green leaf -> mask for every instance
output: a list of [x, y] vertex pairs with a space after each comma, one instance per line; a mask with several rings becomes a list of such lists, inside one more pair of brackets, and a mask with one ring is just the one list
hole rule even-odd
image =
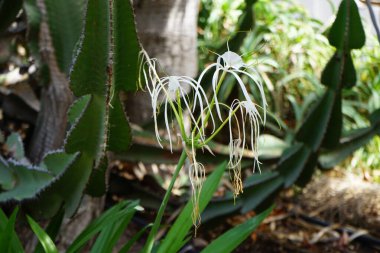
[[[11, 161], [8, 163], [9, 167], [13, 174], [15, 179], [15, 183], [12, 188], [4, 192], [0, 192], [0, 202], [8, 201], [12, 199], [17, 200], [29, 199], [34, 198], [44, 189], [53, 183], [61, 174], [55, 174], [47, 171], [43, 171], [39, 169]], [[65, 171], [60, 171], [62, 174]]]
[[341, 84], [341, 77], [342, 79], [341, 73], [343, 61], [342, 60], [342, 53], [336, 52], [331, 58], [325, 67], [322, 73], [321, 78], [321, 83], [330, 88], [334, 89], [334, 90], [338, 89]]
[[334, 167], [345, 159], [355, 151], [360, 148], [367, 143], [376, 135], [380, 135], [380, 124], [375, 124], [372, 126], [361, 130], [359, 135], [355, 133], [351, 136], [345, 137], [341, 143], [336, 147], [334, 149], [324, 150], [320, 156], [319, 155], [318, 161], [321, 167], [326, 169]]
[[318, 150], [323, 140], [325, 134], [327, 130], [327, 126], [331, 117], [332, 110], [336, 97], [336, 93], [329, 89], [327, 89], [323, 97], [319, 101], [316, 106], [312, 109], [311, 113], [307, 116], [305, 121], [298, 131], [296, 136], [296, 140], [301, 143], [304, 143], [314, 151]]
[[15, 209], [12, 213], [9, 219], [6, 216], [0, 208], [0, 252], [5, 253], [20, 252], [24, 252], [24, 251], [20, 242], [15, 232], [14, 228], [18, 211], [18, 208], [15, 208]]
[[241, 213], [245, 213], [254, 209], [255, 209], [261, 205], [265, 200], [270, 199], [279, 192], [282, 188], [284, 184], [284, 178], [280, 176], [278, 176], [274, 178], [264, 182], [257, 185], [246, 188], [244, 188], [244, 193], [242, 196], [244, 200], [241, 211]]
[[75, 96], [80, 97], [89, 94], [103, 96], [105, 97], [107, 80], [107, 71], [109, 52], [109, 5], [108, 1], [100, 0], [89, 0], [87, 6], [84, 31], [82, 35], [82, 39], [80, 43], [78, 55], [76, 56], [75, 63], [71, 72], [70, 79], [70, 86]]
[[74, 49], [81, 35], [83, 23], [84, 5], [84, 0], [44, 0], [47, 13], [47, 20], [52, 40], [57, 61], [61, 72], [68, 74], [72, 63], [74, 53]]
[[47, 153], [43, 159], [42, 163], [46, 168], [46, 170], [51, 172], [55, 175], [59, 175], [66, 170], [69, 166], [73, 164], [74, 162], [78, 157], [79, 153], [71, 154], [67, 154], [62, 151], [57, 151], [53, 152]]
[[21, 137], [18, 133], [15, 132], [8, 136], [6, 143], [5, 143], [9, 152], [11, 152], [12, 156], [15, 160], [20, 161], [25, 158], [25, 154], [23, 144]]
[[13, 188], [15, 186], [16, 182], [15, 178], [12, 173], [7, 162], [0, 156], [0, 190], [9, 190]]
[[227, 194], [229, 195], [224, 198], [220, 199], [216, 199], [210, 202], [206, 209], [202, 214], [201, 219], [202, 217], [202, 222], [206, 222], [210, 220], [217, 219], [221, 216], [233, 213], [241, 209], [242, 206], [244, 202], [244, 198], [237, 198], [235, 201], [232, 194]]
[[[54, 241], [59, 232], [64, 216], [64, 211], [62, 208], [52, 219], [49, 223], [45, 231], [50, 238]], [[36, 247], [34, 253], [44, 253], [45, 251], [43, 246], [40, 242]]]
[[[73, 163], [66, 169], [64, 173], [47, 188], [39, 194], [37, 199], [30, 203], [25, 203], [28, 208], [29, 212], [34, 216], [49, 218], [53, 217], [63, 206], [65, 209], [66, 216], [70, 216], [74, 214], [79, 204], [91, 173], [91, 169], [94, 161], [85, 154], [79, 154]], [[66, 190], [68, 185], [70, 186], [70, 191]]]
[[92, 96], [87, 107], [75, 125], [73, 125], [70, 131], [66, 140], [65, 149], [67, 153], [83, 152], [91, 158], [97, 159], [101, 158], [102, 147], [105, 139], [104, 133], [105, 109], [105, 98], [98, 96]]
[[95, 253], [112, 252], [113, 249], [119, 239], [123, 233], [133, 217], [137, 209], [135, 208], [122, 217], [122, 219], [115, 221], [112, 225], [112, 223], [108, 224], [108, 226], [102, 229], [102, 230], [94, 244], [92, 248], [91, 253]]
[[108, 136], [108, 142], [107, 149], [119, 153], [126, 152], [129, 148], [131, 144], [132, 138], [131, 129], [130, 127], [124, 111], [123, 106], [118, 96], [114, 96], [111, 102], [111, 105], [109, 109]]
[[342, 74], [342, 87], [345, 88], [351, 88], [355, 85], [357, 81], [356, 72], [351, 54], [351, 53], [348, 52], [345, 56], [343, 73]]
[[322, 147], [327, 148], [332, 148], [338, 145], [342, 132], [343, 124], [342, 103], [342, 99], [341, 92], [337, 90], [337, 97], [333, 106], [332, 112], [331, 114], [331, 118], [327, 127], [327, 129], [322, 145]]
[[68, 121], [71, 125], [75, 124], [78, 119], [83, 115], [83, 113], [87, 108], [91, 99], [91, 95], [85, 95], [81, 97], [77, 99], [76, 99], [70, 107], [68, 111]]
[[27, 216], [27, 220], [33, 231], [35, 233], [43, 247], [46, 253], [58, 253], [58, 251], [54, 243], [47, 233], [39, 226], [37, 222], [34, 221], [31, 217]]
[[294, 154], [280, 162], [280, 163], [277, 167], [277, 169], [284, 178], [284, 186], [287, 187], [291, 186], [298, 178], [303, 170], [305, 169], [305, 165], [308, 161], [309, 158], [311, 154], [311, 150], [305, 145], [301, 145]]
[[133, 237], [120, 249], [119, 253], [128, 253], [133, 245], [144, 233], [148, 228], [152, 226], [152, 224], [150, 224], [146, 226], [137, 233], [133, 235]]
[[[62, 198], [66, 203], [66, 209], [68, 214], [73, 214], [78, 204], [85, 189], [91, 174], [94, 173], [92, 178], [97, 184], [101, 179], [101, 183], [98, 188], [94, 188], [93, 180], [89, 186], [89, 192], [99, 196], [99, 192], [104, 192], [105, 188], [105, 178], [99, 178], [99, 172], [104, 174], [107, 164], [101, 164], [101, 160], [103, 156], [103, 152], [105, 139], [105, 102], [105, 97], [94, 95], [88, 97], [84, 97], [74, 104], [70, 110], [72, 119], [81, 114], [71, 129], [66, 140], [65, 149], [67, 153], [81, 152], [80, 158], [74, 165], [70, 167], [68, 171], [57, 185], [61, 185], [70, 184], [73, 190], [69, 193], [61, 190], [63, 186], [58, 186], [55, 188], [59, 191]], [[97, 171], [92, 172], [94, 163]], [[53, 195], [54, 190], [50, 191]]]
[[333, 24], [330, 30], [328, 38], [331, 45], [332, 45], [338, 49], [358, 49], [362, 47], [365, 43], [365, 35], [360, 16], [357, 6], [354, 0], [343, 0], [340, 4], [336, 19]]
[[37, 65], [41, 65], [41, 56], [39, 46], [39, 33], [41, 18], [41, 14], [36, 2], [36, 0], [24, 0], [23, 7], [26, 14], [28, 27], [27, 40], [28, 38], [28, 47], [32, 56], [33, 56], [35, 60]]
[[88, 194], [92, 196], [93, 197], [99, 197], [103, 196], [106, 192], [107, 188], [106, 176], [106, 172], [108, 167], [108, 161], [107, 156], [104, 156], [97, 167], [93, 169], [90, 177], [86, 187], [86, 194]]
[[120, 90], [129, 91], [137, 91], [138, 67], [138, 58], [140, 49], [135, 26], [135, 17], [133, 11], [131, 2], [128, 0], [113, 0], [113, 39], [114, 43], [113, 50], [113, 73], [114, 81], [113, 83], [116, 95]]
[[[73, 154], [66, 154], [62, 152], [56, 152], [54, 153], [50, 153], [45, 156], [40, 168], [44, 168], [43, 172], [54, 176], [37, 192], [38, 196], [33, 196], [35, 199], [31, 202], [26, 203], [25, 206], [31, 214], [40, 217], [50, 218], [56, 214], [63, 205], [65, 201], [65, 207], [67, 211], [75, 212], [76, 206], [72, 206], [72, 202], [77, 203], [80, 199], [81, 195], [71, 201], [70, 200], [70, 196], [76, 196], [78, 187], [75, 182], [87, 179], [82, 173], [83, 160], [82, 156], [77, 153]], [[20, 190], [21, 192], [28, 191], [25, 187], [34, 182], [31, 180], [26, 180], [27, 183], [24, 182], [19, 185], [24, 187]], [[67, 185], [70, 185], [70, 191], [67, 191]]]
[[[243, 205], [247, 208], [247, 202], [249, 202], [252, 194], [255, 195], [255, 191], [257, 187], [264, 188], [259, 185], [267, 183], [267, 187], [273, 183], [272, 180], [276, 180], [279, 176], [278, 171], [269, 171], [259, 174], [255, 174], [247, 178], [243, 183], [244, 187], [244, 193], [242, 194], [235, 200], [231, 192], [227, 193], [225, 197], [221, 198], [217, 198], [211, 201], [202, 215], [202, 220], [206, 221], [217, 218], [224, 215], [229, 214], [242, 209]], [[256, 209], [263, 201], [271, 196], [273, 192], [270, 189], [268, 193], [260, 192], [260, 194], [264, 193], [264, 200], [261, 200], [248, 208]], [[253, 196], [252, 199], [256, 199]]]
[[236, 227], [231, 229], [210, 243], [206, 248], [201, 251], [203, 253], [212, 253], [216, 252], [221, 253], [226, 253], [231, 252], [243, 242], [260, 224], [273, 210], [273, 206], [262, 213], [241, 224]]
[[86, 228], [75, 240], [70, 246], [67, 250], [67, 253], [81, 252], [80, 250], [91, 238], [97, 234], [103, 229], [111, 224], [118, 222], [131, 212], [135, 212], [136, 207], [139, 205], [137, 201], [130, 202], [132, 201], [123, 201], [116, 205], [111, 208], [105, 212], [99, 217], [92, 222]]
[[371, 113], [370, 117], [369, 118], [372, 125], [376, 125], [380, 123], [380, 108], [378, 108], [378, 109]]
[[[236, 34], [229, 40], [229, 44], [230, 50], [234, 52], [238, 52], [247, 34], [246, 30], [247, 31], [253, 30], [255, 25], [254, 21], [254, 17], [253, 6], [257, 1], [258, 0], [245, 0], [245, 5], [246, 5], [245, 9], [238, 22], [238, 28]], [[245, 31], [243, 32], [240, 31]]]
[[[186, 237], [193, 224], [191, 218], [191, 214], [193, 210], [193, 205], [192, 201], [189, 201], [184, 208], [172, 226], [167, 235], [161, 244], [157, 252], [158, 253], [166, 253], [177, 252], [183, 245]], [[199, 204], [200, 212], [202, 212], [205, 208], [211, 199], [218, 186], [226, 167], [226, 161], [224, 163], [218, 166], [214, 171], [206, 180], [202, 188], [202, 192], [200, 198]]]
[[244, 187], [253, 187], [259, 184], [270, 180], [280, 175], [279, 174], [277, 171], [268, 171], [258, 174], [254, 174], [246, 179], [244, 182]]
[[0, 23], [0, 34], [1, 34], [10, 26], [12, 22], [14, 22], [17, 15], [20, 11], [21, 10], [23, 1], [21, 0], [0, 0], [0, 18], [1, 16]]
[[261, 161], [263, 158], [270, 159], [277, 158], [281, 156], [282, 152], [289, 146], [289, 144], [273, 135], [265, 134], [263, 134], [259, 136], [259, 142], [258, 140], [259, 149], [258, 147], [259, 153], [259, 157]]
[[[84, 154], [80, 154], [78, 158], [67, 170], [64, 174], [52, 187], [49, 192], [53, 195], [59, 195], [62, 202], [58, 204], [58, 200], [56, 205], [62, 206], [64, 202], [64, 204], [67, 217], [74, 214], [79, 204], [83, 194], [91, 173], [91, 169], [93, 165], [93, 160]], [[66, 190], [68, 185], [70, 185], [70, 191]], [[44, 200], [43, 195], [40, 199]]]
[[307, 183], [309, 183], [314, 173], [317, 166], [318, 154], [318, 153], [314, 152], [316, 153], [312, 153], [308, 159], [298, 178], [297, 179], [296, 184], [301, 187], [305, 187]]
[[130, 127], [120, 99], [120, 91], [137, 91], [138, 67], [138, 59], [140, 49], [135, 26], [134, 15], [131, 2], [128, 0], [115, 0], [113, 3], [113, 24], [113, 70], [110, 107], [109, 109], [108, 144], [107, 146], [108, 150], [121, 153], [127, 151], [131, 143], [132, 136]]

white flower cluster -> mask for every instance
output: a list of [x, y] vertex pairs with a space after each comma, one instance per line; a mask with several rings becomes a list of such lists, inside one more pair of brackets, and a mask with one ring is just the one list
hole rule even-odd
[[[217, 61], [206, 68], [201, 74], [197, 80], [184, 76], [171, 76], [159, 77], [156, 70], [157, 60], [149, 58], [145, 51], [141, 51], [141, 62], [140, 69], [144, 83], [151, 97], [156, 137], [160, 146], [162, 140], [159, 133], [157, 119], [161, 106], [163, 109], [165, 124], [171, 151], [172, 147], [171, 132], [173, 123], [169, 113], [172, 112], [181, 131], [180, 135], [187, 151], [191, 164], [189, 171], [189, 176], [193, 191], [193, 198], [195, 209], [197, 209], [200, 193], [205, 175], [203, 164], [197, 163], [195, 153], [197, 148], [208, 148], [207, 143], [214, 138], [228, 122], [229, 128], [229, 144], [230, 156], [228, 166], [233, 175], [234, 197], [242, 192], [241, 169], [240, 165], [246, 145], [250, 143], [255, 159], [255, 164], [259, 165], [258, 156], [258, 142], [260, 123], [265, 125], [267, 103], [265, 97], [264, 89], [256, 71], [252, 66], [247, 65], [239, 55], [229, 50], [223, 54], [218, 56]], [[229, 106], [219, 102], [218, 94], [226, 75], [232, 75], [236, 80], [245, 100], [235, 99]], [[261, 106], [253, 102], [242, 79], [243, 75], [255, 83], [262, 99]], [[209, 100], [202, 86], [206, 73], [212, 71], [212, 94]], [[190, 115], [191, 127], [190, 133], [185, 131], [183, 114], [185, 110]], [[213, 114], [213, 109], [221, 122], [220, 126], [216, 130], [216, 124]], [[212, 126], [211, 136], [206, 136], [206, 128], [209, 122]], [[246, 132], [250, 128], [250, 141], [246, 140]], [[223, 119], [222, 109], [226, 107], [228, 112]], [[193, 219], [199, 220], [199, 213], [193, 213]], [[264, 117], [260, 115], [258, 108], [262, 109]], [[199, 223], [195, 220], [194, 224]]]

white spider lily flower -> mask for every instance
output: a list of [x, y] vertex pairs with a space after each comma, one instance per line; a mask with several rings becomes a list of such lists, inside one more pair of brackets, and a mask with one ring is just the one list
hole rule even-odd
[[146, 51], [143, 48], [140, 52], [139, 57], [140, 66], [139, 67], [139, 72], [145, 80], [143, 82], [140, 75], [138, 81], [140, 87], [143, 91], [145, 87], [146, 87], [150, 95], [152, 96], [153, 91], [156, 86], [156, 85], [159, 80], [159, 75], [157, 74], [157, 70], [158, 60], [155, 58], [150, 58]]
[[[195, 235], [196, 237], [197, 228], [200, 226], [201, 220], [199, 202], [203, 185], [206, 177], [206, 172], [204, 166], [196, 160], [196, 151], [194, 145], [194, 138], [192, 141], [191, 150], [186, 149], [187, 155], [189, 159], [191, 164], [189, 167], [189, 178], [191, 185], [192, 192], [191, 193], [191, 198], [193, 206], [192, 214], [192, 218], [193, 224], [195, 228]], [[194, 135], [191, 136], [194, 137]]]
[[206, 175], [205, 169], [203, 165], [195, 160], [194, 160], [192, 164], [190, 165], [189, 170], [189, 178], [191, 185], [192, 192], [191, 197], [193, 205], [192, 218], [193, 223], [196, 229], [197, 228], [198, 228], [201, 222], [201, 220], [199, 202], [204, 181], [205, 181]]
[[[182, 111], [183, 109], [187, 109], [192, 123], [196, 129], [201, 141], [204, 141], [205, 135], [204, 127], [206, 123], [205, 120], [205, 110], [210, 110], [206, 95], [202, 87], [192, 78], [185, 76], [167, 76], [159, 79], [154, 86], [151, 95], [156, 137], [160, 146], [162, 147], [161, 143], [161, 139], [159, 135], [157, 119], [159, 109], [163, 104], [164, 108], [164, 113], [165, 123], [171, 150], [172, 152], [172, 146], [169, 115], [169, 107], [175, 112], [178, 121], [183, 121]], [[199, 107], [200, 115], [200, 121], [198, 122], [196, 117], [194, 114], [197, 106]], [[194, 97], [191, 101], [188, 95], [189, 91], [193, 93]], [[182, 101], [186, 107], [182, 109]], [[185, 136], [182, 136], [186, 133], [181, 133], [183, 140]], [[178, 123], [183, 125], [183, 122], [178, 122]]]
[[243, 193], [243, 185], [241, 177], [241, 161], [242, 157], [241, 155], [241, 151], [245, 149], [241, 146], [242, 140], [240, 139], [234, 139], [229, 143], [230, 153], [230, 160], [228, 164], [229, 171], [230, 177], [232, 183], [233, 189], [234, 203], [236, 198], [240, 193]]
[[202, 79], [207, 72], [211, 69], [215, 67], [215, 71], [212, 78], [212, 88], [213, 86], [215, 104], [218, 116], [222, 121], [217, 95], [220, 83], [220, 72], [228, 73], [234, 76], [237, 81], [244, 96], [246, 100], [253, 103], [249, 94], [240, 76], [241, 75], [245, 75], [255, 83], [259, 90], [262, 100], [262, 107], [264, 111], [264, 123], [266, 120], [266, 108], [267, 104], [264, 91], [263, 85], [258, 77], [258, 73], [252, 66], [245, 63], [244, 62], [241, 56], [229, 50], [223, 54], [218, 56], [216, 63], [211, 64], [203, 71], [199, 77], [198, 82], [201, 83]]
[[[208, 110], [214, 128], [215, 130], [215, 123], [211, 111], [207, 96], [200, 84], [192, 78], [185, 76], [170, 76], [160, 78], [157, 72], [158, 61], [154, 58], [150, 58], [145, 50], [141, 50], [140, 55], [140, 70], [139, 84], [141, 88], [146, 87], [151, 97], [156, 137], [160, 146], [163, 147], [161, 143], [162, 140], [159, 134], [157, 120], [158, 113], [161, 106], [164, 105], [164, 115], [166, 128], [168, 135], [171, 152], [172, 150], [171, 131], [169, 115], [169, 111], [171, 108], [175, 115], [179, 125], [184, 125], [182, 115], [183, 115], [182, 106], [179, 102], [178, 97], [183, 102], [190, 115], [190, 119], [196, 130], [201, 141], [204, 141], [205, 135], [205, 127], [208, 119], [205, 115]], [[196, 118], [194, 114], [197, 107], [199, 110], [199, 114]], [[193, 100], [190, 100], [188, 93], [192, 93], [194, 95]], [[183, 128], [181, 134], [182, 139], [186, 138]]]
[[[255, 159], [254, 170], [257, 164], [260, 171], [258, 156], [258, 140], [260, 132], [259, 124], [262, 119], [260, 114], [255, 105], [252, 101], [240, 101], [236, 99], [232, 102], [230, 109], [229, 116], [229, 130], [230, 136], [229, 149], [230, 157], [228, 165], [229, 169], [233, 171], [233, 176], [232, 180], [234, 191], [234, 198], [243, 191], [242, 183], [241, 178], [241, 162], [246, 142], [246, 125], [249, 121], [249, 127], [251, 131], [250, 138], [250, 143], [252, 151], [254, 155], [254, 161]], [[234, 121], [237, 127], [238, 136], [234, 138], [233, 129], [233, 123]], [[236, 114], [240, 110], [242, 128], [240, 126], [239, 120]]]

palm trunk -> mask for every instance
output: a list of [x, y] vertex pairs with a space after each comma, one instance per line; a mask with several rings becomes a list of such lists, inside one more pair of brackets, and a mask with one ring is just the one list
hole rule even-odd
[[[184, 1], [182, 0], [135, 0], [134, 5], [135, 9], [138, 34], [142, 45], [151, 57], [157, 58], [165, 74], [172, 75], [185, 75], [194, 77], [197, 73], [198, 68], [197, 51], [197, 24], [198, 4], [197, 0]], [[131, 122], [139, 124], [144, 123], [152, 118], [152, 110], [150, 106], [148, 94], [139, 91], [138, 93], [130, 94], [127, 99], [127, 109]]]

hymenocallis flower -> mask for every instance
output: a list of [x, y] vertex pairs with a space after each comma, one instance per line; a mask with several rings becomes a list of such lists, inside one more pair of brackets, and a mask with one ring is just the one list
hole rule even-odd
[[194, 228], [195, 226], [195, 236], [196, 234], [197, 228], [198, 228], [201, 222], [200, 210], [199, 203], [200, 198], [203, 184], [205, 180], [206, 176], [206, 174], [204, 166], [196, 160], [196, 151], [194, 147], [194, 143], [192, 143], [191, 147], [191, 151], [188, 149], [186, 149], [187, 155], [189, 159], [191, 164], [189, 168], [189, 178], [191, 185], [192, 192], [191, 197], [191, 198], [193, 205], [192, 217]]
[[[197, 83], [201, 83], [204, 76], [207, 72], [214, 68], [216, 69], [212, 75], [212, 81], [213, 97], [212, 106], [215, 106], [216, 111], [219, 118], [225, 124], [226, 120], [229, 120], [230, 138], [229, 147], [230, 157], [228, 166], [232, 172], [232, 182], [235, 197], [243, 191], [241, 176], [241, 161], [246, 144], [246, 123], [250, 128], [251, 132], [250, 137], [250, 144], [254, 154], [255, 164], [259, 165], [258, 157], [257, 142], [259, 134], [259, 122], [265, 124], [266, 118], [266, 100], [263, 86], [257, 72], [254, 68], [243, 61], [242, 57], [228, 49], [228, 51], [218, 57], [216, 62], [208, 66], [201, 74]], [[218, 102], [218, 93], [227, 73], [235, 78], [244, 97], [245, 101], [235, 99], [229, 108], [229, 115], [227, 119], [222, 118], [220, 106], [224, 104]], [[264, 117], [263, 121], [261, 117], [243, 81], [243, 76], [253, 81], [258, 88], [262, 102], [262, 106]], [[236, 122], [235, 127], [237, 127], [238, 136], [234, 136], [232, 128], [232, 122]], [[240, 123], [236, 115], [239, 110], [241, 115]]]
[[[220, 108], [217, 95], [224, 78], [227, 73], [232, 74], [237, 81], [242, 92], [244, 96], [247, 101], [252, 102], [251, 98], [248, 92], [240, 75], [245, 75], [255, 83], [259, 90], [262, 100], [262, 107], [264, 111], [264, 123], [266, 118], [266, 102], [265, 95], [262, 83], [258, 77], [257, 71], [251, 66], [245, 63], [244, 62], [241, 56], [229, 50], [223, 54], [218, 56], [216, 63], [211, 64], [202, 72], [198, 80], [200, 84], [206, 72], [215, 67], [215, 71], [212, 78], [213, 96], [215, 103], [216, 111], [221, 121], [222, 117], [220, 112]], [[222, 72], [222, 74], [219, 73]]]
[[[145, 80], [146, 86], [151, 98], [155, 128], [155, 132], [158, 143], [162, 147], [160, 134], [159, 134], [157, 118], [161, 107], [164, 106], [164, 112], [165, 125], [167, 132], [171, 151], [172, 151], [171, 128], [172, 122], [169, 118], [169, 113], [173, 112], [181, 131], [180, 135], [183, 141], [193, 143], [187, 140], [191, 133], [186, 133], [184, 125], [184, 118], [183, 113], [186, 109], [190, 118], [191, 123], [201, 142], [204, 141], [205, 135], [205, 131], [204, 129], [207, 124], [205, 115], [207, 110], [210, 111], [209, 103], [206, 94], [203, 89], [197, 81], [190, 77], [184, 76], [167, 76], [160, 78], [157, 73], [156, 66], [157, 59], [150, 59], [146, 52], [142, 50], [141, 55], [142, 59], [140, 65], [140, 70]], [[210, 112], [211, 120], [214, 126], [214, 120], [212, 114]], [[199, 111], [198, 115], [194, 114]]]
[[[181, 131], [181, 137], [185, 142], [189, 133], [185, 133], [183, 111], [186, 110], [189, 116], [193, 127], [199, 135], [200, 140], [204, 142], [205, 133], [204, 128], [205, 122], [205, 112], [209, 107], [206, 94], [200, 85], [192, 78], [184, 76], [170, 76], [159, 79], [152, 92], [152, 106], [155, 124], [156, 136], [159, 143], [160, 143], [160, 137], [158, 132], [157, 117], [160, 107], [164, 105], [164, 113], [165, 123], [171, 148], [172, 148], [170, 128], [171, 123], [169, 119], [169, 113], [170, 109], [174, 113]], [[199, 115], [194, 114], [198, 106]], [[193, 98], [189, 96], [188, 93], [193, 94]]]
[[[140, 72], [151, 98], [156, 137], [159, 144], [162, 147], [158, 126], [158, 114], [161, 108], [164, 115], [165, 127], [167, 132], [171, 151], [172, 149], [172, 127], [174, 120], [178, 124], [186, 155], [190, 162], [189, 171], [189, 178], [191, 183], [193, 208], [192, 219], [196, 229], [200, 223], [200, 211], [199, 202], [205, 177], [205, 167], [196, 160], [196, 148], [208, 148], [207, 144], [218, 134], [227, 123], [229, 124], [229, 150], [230, 154], [228, 166], [230, 173], [234, 190], [233, 192], [235, 199], [243, 190], [241, 175], [241, 162], [246, 145], [249, 144], [254, 154], [255, 165], [259, 165], [258, 156], [258, 149], [259, 125], [266, 122], [266, 101], [263, 86], [255, 69], [249, 65], [245, 64], [239, 55], [229, 50], [223, 54], [218, 56], [217, 61], [206, 68], [197, 80], [186, 76], [171, 76], [159, 77], [156, 68], [158, 64], [156, 59], [150, 59], [145, 51], [141, 52]], [[236, 79], [244, 97], [243, 101], [235, 99], [230, 106], [218, 102], [218, 94], [227, 73]], [[252, 80], [258, 88], [261, 97], [262, 107], [253, 102], [244, 83], [245, 78]], [[215, 71], [212, 75], [212, 94], [209, 102], [206, 94], [201, 85], [204, 75], [214, 67]], [[216, 130], [213, 115], [214, 107], [222, 123]], [[190, 131], [185, 129], [184, 115], [186, 111], [190, 119]], [[210, 135], [206, 137], [205, 129], [210, 121], [214, 127]], [[223, 120], [220, 106], [226, 107], [228, 111], [228, 116]], [[263, 109], [264, 121], [257, 108]], [[246, 140], [246, 136], [250, 136], [250, 140]], [[246, 133], [250, 128], [250, 135]]]
[[[252, 101], [240, 101], [236, 99], [232, 103], [230, 108], [229, 117], [229, 130], [230, 134], [229, 149], [230, 157], [228, 165], [229, 169], [233, 171], [231, 178], [234, 191], [234, 197], [236, 198], [239, 194], [243, 192], [243, 189], [241, 177], [241, 162], [245, 148], [246, 140], [246, 124], [249, 124], [250, 132], [250, 143], [251, 147], [254, 157], [254, 170], [257, 163], [259, 169], [260, 171], [258, 156], [258, 141], [260, 130], [259, 126], [260, 122], [263, 123], [261, 116], [255, 105]], [[233, 126], [235, 126], [237, 131], [237, 135], [234, 136]], [[236, 116], [237, 111], [240, 111], [240, 119]], [[235, 125], [232, 124], [235, 122]]]

